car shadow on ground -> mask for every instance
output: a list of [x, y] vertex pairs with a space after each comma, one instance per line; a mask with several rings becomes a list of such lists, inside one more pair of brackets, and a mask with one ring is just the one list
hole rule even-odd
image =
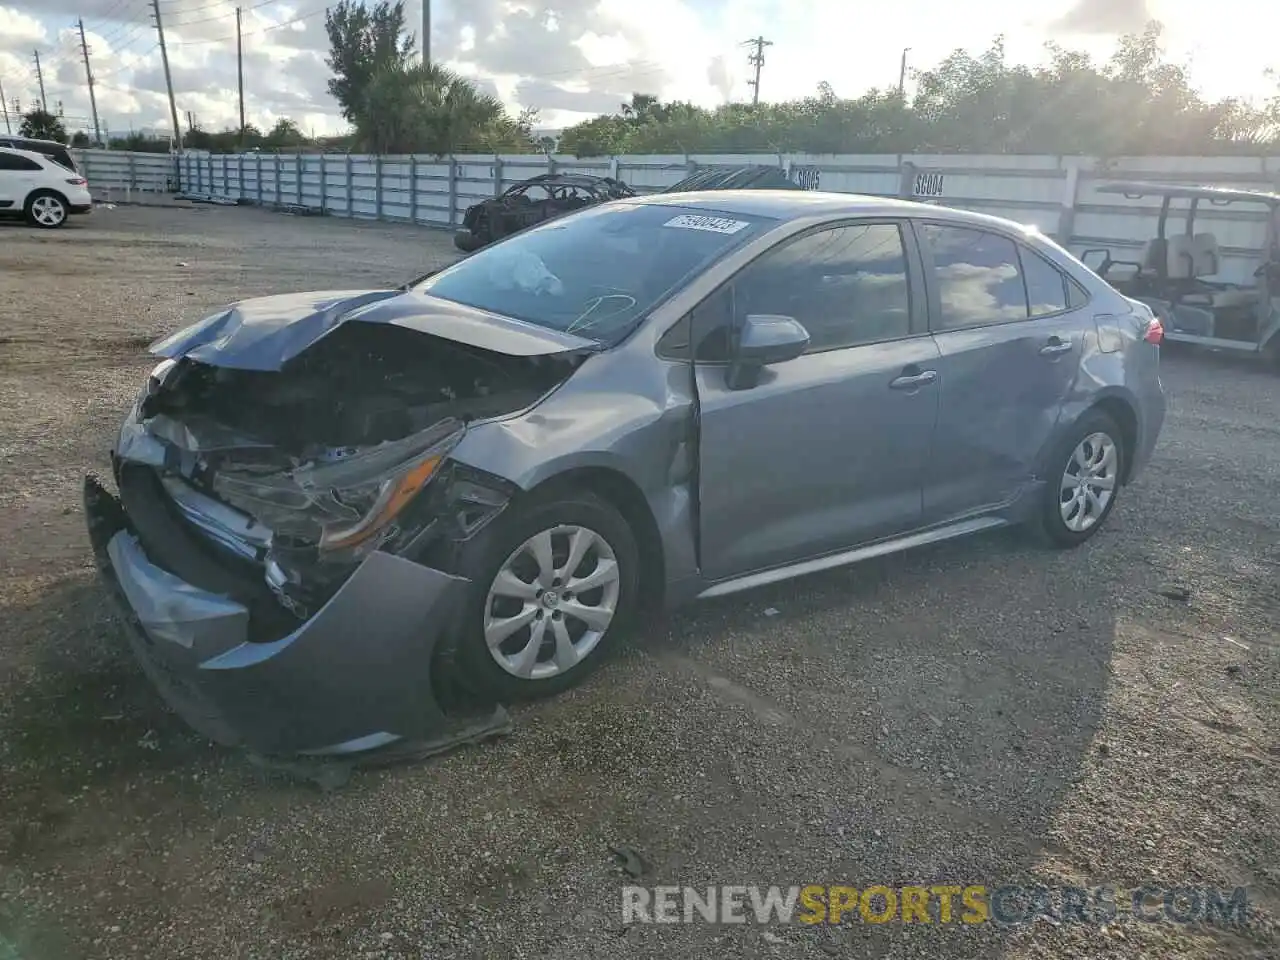
[[[479, 747], [468, 790], [501, 792], [506, 776], [522, 778], [534, 807], [600, 803], [610, 807], [609, 820], [576, 824], [604, 850], [617, 840], [644, 852], [644, 883], [714, 884], [986, 885], [1045, 882], [1044, 865], [1061, 853], [1054, 838], [1057, 810], [1091, 751], [1105, 706], [1116, 630], [1116, 583], [1090, 574], [1095, 556], [1116, 544], [1109, 531], [1077, 552], [1045, 552], [1008, 531], [939, 545], [712, 602], [649, 623], [602, 673], [562, 698], [516, 709], [517, 743]], [[6, 627], [26, 655], [0, 701], [0, 740], [4, 745], [0, 806], [11, 814], [0, 838], [0, 862], [37, 872], [70, 858], [84, 867], [126, 846], [147, 856], [217, 832], [223, 814], [247, 803], [266, 816], [284, 816], [311, 788], [255, 773], [241, 755], [209, 745], [165, 709], [123, 649], [106, 595], [88, 569], [7, 612]], [[884, 957], [920, 932], [900, 924], [868, 925], [855, 916], [852, 926], [784, 931], [832, 952]], [[691, 939], [715, 950], [725, 926], [637, 926], [616, 932], [644, 954]], [[941, 950], [996, 956], [1007, 931], [952, 924], [928, 934]], [[77, 956], [64, 943], [52, 954], [39, 938], [65, 935], [46, 922], [23, 927], [10, 911], [8, 937], [29, 948], [23, 957]], [[347, 886], [359, 890], [391, 868], [372, 853], [336, 869]], [[416, 772], [401, 767], [358, 778], [351, 790], [376, 797]], [[477, 855], [441, 834], [439, 856], [465, 870]], [[618, 876], [597, 904], [610, 929], [617, 927]], [[770, 949], [754, 927], [737, 931], [749, 956]], [[499, 840], [517, 859], [530, 856], [517, 839]], [[312, 829], [325, 831], [325, 808], [311, 808]], [[96, 798], [92, 817], [83, 805], [88, 792]], [[567, 863], [565, 872], [596, 865]]]

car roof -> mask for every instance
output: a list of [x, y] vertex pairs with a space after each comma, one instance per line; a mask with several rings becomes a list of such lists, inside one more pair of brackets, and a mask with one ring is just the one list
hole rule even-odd
[[580, 184], [601, 184], [609, 182], [609, 178], [594, 175], [578, 173], [563, 173], [557, 172], [538, 175], [527, 179], [518, 184], [558, 182]]
[[10, 147], [0, 145], [0, 152], [22, 156], [37, 161], [48, 161], [51, 159], [46, 155], [36, 151]]
[[0, 141], [10, 141], [37, 144], [44, 146], [54, 146], [66, 149], [67, 145], [55, 140], [29, 137], [11, 134], [0, 134]]
[[1205, 199], [1221, 203], [1242, 202], [1255, 202], [1275, 205], [1280, 204], [1280, 194], [1224, 187], [1139, 181], [1113, 181], [1096, 187], [1098, 193], [1119, 194], [1132, 198], [1148, 196], [1157, 196], [1174, 198]]
[[1025, 230], [1027, 226], [1007, 219], [959, 209], [871, 195], [800, 190], [735, 189], [652, 194], [616, 202], [629, 204], [662, 205], [704, 210], [708, 213], [764, 217], [787, 221], [814, 216], [823, 217], [909, 217], [950, 221], [962, 225], [1008, 227], [1013, 225]]

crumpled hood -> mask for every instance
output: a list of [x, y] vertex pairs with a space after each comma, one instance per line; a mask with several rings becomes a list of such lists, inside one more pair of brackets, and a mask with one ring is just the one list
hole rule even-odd
[[598, 348], [597, 342], [424, 295], [396, 290], [330, 291], [280, 295], [242, 301], [158, 341], [149, 347], [151, 354], [174, 360], [185, 357], [208, 365], [245, 370], [275, 371], [341, 325], [350, 322], [390, 324], [506, 355], [531, 357]]

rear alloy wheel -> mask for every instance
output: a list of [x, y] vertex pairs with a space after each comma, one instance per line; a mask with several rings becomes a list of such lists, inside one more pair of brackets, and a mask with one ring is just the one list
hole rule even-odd
[[1049, 476], [1046, 486], [1041, 523], [1045, 534], [1053, 545], [1066, 547], [1078, 545], [1093, 536], [1102, 525], [1113, 508], [1120, 486], [1127, 455], [1118, 429], [1110, 418], [1099, 410], [1085, 414], [1059, 448], [1059, 454], [1053, 462], [1058, 465], [1058, 472]]
[[602, 661], [627, 618], [637, 596], [639, 556], [635, 538], [625, 519], [609, 503], [583, 490], [549, 494], [508, 511], [464, 547], [458, 571], [473, 582], [467, 616], [470, 621], [457, 651], [462, 669], [456, 680], [473, 692], [503, 700], [527, 700], [556, 694], [582, 680]]
[[67, 208], [63, 199], [53, 192], [46, 191], [34, 194], [28, 201], [25, 212], [28, 222], [34, 226], [47, 229], [51, 229], [61, 227], [67, 219]]

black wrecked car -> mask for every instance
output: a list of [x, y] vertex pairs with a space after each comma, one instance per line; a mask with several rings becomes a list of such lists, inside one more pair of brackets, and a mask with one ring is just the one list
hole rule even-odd
[[[598, 203], [637, 196], [636, 191], [622, 181], [612, 178], [570, 173], [540, 175], [513, 186], [500, 196], [483, 201], [468, 208], [464, 216], [463, 227], [455, 236], [455, 245], [461, 250], [469, 253], [527, 227]], [[676, 193], [700, 190], [762, 189], [803, 190], [782, 167], [765, 165], [726, 166], [716, 165], [700, 168], [661, 193]]]
[[462, 228], [455, 236], [455, 245], [464, 252], [470, 252], [532, 225], [590, 206], [610, 200], [634, 197], [636, 192], [622, 181], [612, 178], [570, 173], [555, 173], [536, 176], [511, 187], [501, 195], [473, 205], [465, 211]]
[[[779, 166], [757, 164], [741, 166], [714, 165], [700, 168], [661, 192], [666, 193], [676, 193], [709, 190], [761, 189], [776, 190], [801, 190], [806, 188]], [[809, 189], [817, 189], [816, 168], [803, 168], [805, 177], [813, 184]], [[803, 175], [797, 170], [797, 176]]]

